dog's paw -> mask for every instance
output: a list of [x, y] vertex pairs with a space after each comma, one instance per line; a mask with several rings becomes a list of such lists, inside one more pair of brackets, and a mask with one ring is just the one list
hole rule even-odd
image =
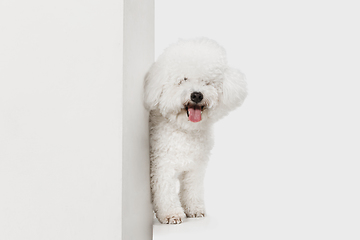
[[198, 218], [205, 217], [205, 209], [202, 207], [194, 207], [192, 208], [186, 208], [184, 209], [185, 213], [188, 218]]
[[182, 219], [186, 218], [184, 213], [176, 213], [174, 214], [167, 214], [157, 215], [157, 217], [160, 223], [165, 224], [178, 224], [182, 223]]
[[196, 212], [190, 213], [191, 212], [187, 213], [186, 212], [186, 216], [189, 218], [200, 218], [205, 217], [205, 213], [203, 212]]

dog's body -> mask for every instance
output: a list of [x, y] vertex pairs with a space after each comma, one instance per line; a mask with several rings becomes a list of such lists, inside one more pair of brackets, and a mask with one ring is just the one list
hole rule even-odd
[[[230, 111], [241, 105], [246, 96], [246, 84], [243, 76], [239, 70], [228, 67], [224, 49], [209, 39], [202, 38], [187, 41], [183, 40], [169, 47], [152, 66], [145, 80], [145, 106], [150, 112], [150, 149], [151, 171], [151, 187], [154, 210], [158, 219], [162, 223], [181, 223], [185, 215], [189, 217], [201, 217], [205, 215], [203, 195], [203, 183], [205, 170], [213, 144], [212, 125]], [[180, 193], [176, 191], [176, 179], [180, 179]]]

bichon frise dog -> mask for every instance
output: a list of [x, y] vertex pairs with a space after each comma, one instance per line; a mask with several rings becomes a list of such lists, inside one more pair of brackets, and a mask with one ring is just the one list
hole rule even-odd
[[[189, 40], [181, 40], [167, 48], [164, 52], [151, 67], [145, 79], [145, 94], [144, 98], [145, 106], [150, 112], [150, 149], [151, 171], [151, 188], [154, 212], [161, 223], [179, 224], [184, 217], [201, 217], [205, 216], [203, 182], [206, 167], [213, 144], [212, 127], [213, 123], [241, 105], [247, 95], [245, 77], [240, 71], [228, 66], [224, 49], [215, 42], [205, 38]], [[176, 185], [179, 178], [180, 182], [180, 190], [178, 194]]]

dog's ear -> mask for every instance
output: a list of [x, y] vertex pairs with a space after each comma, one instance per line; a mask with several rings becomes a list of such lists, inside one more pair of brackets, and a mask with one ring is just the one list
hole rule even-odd
[[144, 105], [146, 109], [150, 111], [151, 110], [155, 109], [158, 105], [160, 97], [162, 93], [163, 85], [164, 82], [163, 77], [164, 79], [163, 74], [159, 67], [157, 63], [155, 62], [150, 68], [148, 72], [145, 77], [144, 84]]
[[229, 111], [233, 110], [241, 105], [245, 99], [247, 95], [247, 85], [245, 79], [245, 75], [238, 70], [230, 67], [225, 70], [224, 76], [223, 87], [222, 102]]

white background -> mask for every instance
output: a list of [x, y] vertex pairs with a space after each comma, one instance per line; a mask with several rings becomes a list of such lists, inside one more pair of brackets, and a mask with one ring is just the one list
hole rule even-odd
[[187, 0], [177, 1], [155, 0], [156, 57], [167, 46], [178, 39], [204, 36], [214, 39], [226, 48], [230, 65], [239, 68], [246, 74], [249, 88], [249, 95], [242, 107], [217, 124], [215, 130], [215, 146], [206, 176], [206, 201], [208, 218], [186, 222], [179, 226], [159, 226], [155, 220], [154, 233], [156, 239], [235, 239], [360, 239], [360, 233], [360, 93], [360, 32], [360, 19], [358, 1], [335, 1], [305, 0], [301, 1], [229, 0], [216, 1], [202, 0]]

